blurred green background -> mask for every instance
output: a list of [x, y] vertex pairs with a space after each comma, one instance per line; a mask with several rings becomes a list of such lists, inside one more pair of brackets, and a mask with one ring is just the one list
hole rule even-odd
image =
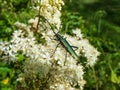
[[[85, 38], [89, 39], [91, 44], [98, 49], [101, 53], [101, 55], [97, 63], [94, 67], [86, 69], [86, 71], [84, 77], [87, 82], [85, 86], [84, 90], [119, 90], [120, 88], [120, 36], [120, 1], [118, 0], [64, 0], [65, 4], [63, 7], [62, 12], [61, 21], [62, 19], [62, 32], [65, 33], [72, 35], [72, 30], [76, 28], [80, 28], [84, 34]], [[0, 0], [0, 40], [4, 40], [9, 41], [13, 31], [17, 29], [14, 25], [15, 21], [19, 21], [27, 24], [29, 19], [34, 17], [37, 13], [29, 7], [33, 5], [33, 0]], [[19, 73], [23, 74], [22, 69], [20, 65], [24, 64], [21, 62], [14, 64], [5, 64], [1, 62], [0, 63], [0, 89], [3, 90], [14, 90], [18, 83], [15, 81], [19, 74]], [[24, 58], [21, 54], [20, 57], [19, 55], [20, 61], [24, 60]]]

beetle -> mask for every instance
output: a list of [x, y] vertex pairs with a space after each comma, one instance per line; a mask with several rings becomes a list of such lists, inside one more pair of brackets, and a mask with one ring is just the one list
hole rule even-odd
[[[72, 46], [71, 46], [67, 40], [65, 39], [67, 38], [65, 38], [58, 33], [57, 34], [54, 30], [54, 28], [58, 28], [53, 26], [52, 26], [47, 19], [43, 16], [38, 16], [41, 17], [46, 21], [48, 21], [46, 22], [50, 25], [51, 29], [55, 35], [55, 36], [59, 42], [54, 51], [54, 54], [59, 44], [60, 44], [64, 47], [62, 48], [66, 48], [64, 49], [71, 54], [75, 59], [78, 59], [78, 56], [73, 48], [74, 47], [76, 46]], [[76, 47], [76, 48], [77, 48], [78, 47]]]

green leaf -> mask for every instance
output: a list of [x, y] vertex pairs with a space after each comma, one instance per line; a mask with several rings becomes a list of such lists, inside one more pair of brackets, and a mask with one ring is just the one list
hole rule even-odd
[[0, 74], [6, 74], [11, 71], [10, 70], [10, 69], [6, 67], [0, 67]]
[[18, 54], [18, 60], [21, 61], [25, 60], [25, 56], [21, 54]]
[[111, 74], [111, 80], [113, 83], [120, 84], [120, 76], [117, 77], [116, 73], [112, 71]]

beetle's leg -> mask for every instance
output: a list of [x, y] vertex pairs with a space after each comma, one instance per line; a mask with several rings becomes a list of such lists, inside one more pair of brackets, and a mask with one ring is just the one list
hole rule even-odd
[[67, 58], [67, 50], [66, 52], [64, 64], [65, 65]]
[[76, 51], [78, 48], [77, 46], [72, 46], [70, 47], [75, 48]]
[[60, 43], [58, 43], [52, 55], [51, 54], [51, 58], [54, 54], [56, 50]]

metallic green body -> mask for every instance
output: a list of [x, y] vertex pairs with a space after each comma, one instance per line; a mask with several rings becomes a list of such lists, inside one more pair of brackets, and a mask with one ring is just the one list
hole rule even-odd
[[66, 38], [63, 37], [57, 33], [53, 32], [55, 33], [55, 35], [60, 42], [63, 47], [76, 59], [78, 59], [78, 57], [76, 53], [73, 49], [71, 45], [70, 45], [66, 39]]

